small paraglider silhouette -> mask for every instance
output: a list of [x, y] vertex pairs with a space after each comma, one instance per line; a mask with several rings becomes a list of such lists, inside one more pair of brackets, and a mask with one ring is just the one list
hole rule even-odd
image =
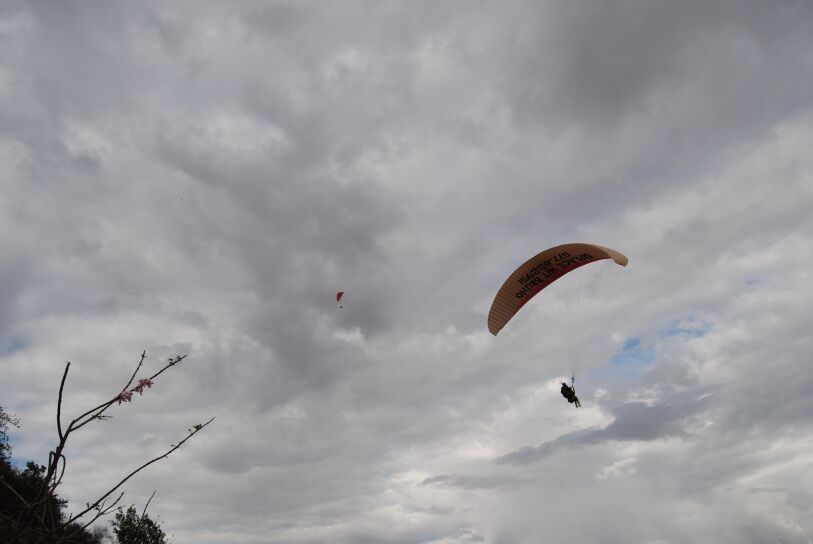
[[577, 408], [582, 406], [581, 404], [577, 396], [576, 397], [574, 382], [575, 384], [575, 373], [571, 379], [571, 384], [569, 387], [565, 382], [561, 382], [562, 387], [561, 390], [562, 395], [567, 399], [569, 403], [573, 403]]
[[339, 307], [340, 309], [344, 307], [341, 304], [341, 300], [344, 294], [344, 292], [342, 291], [340, 291], [336, 293], [336, 300], [338, 304], [339, 302]]

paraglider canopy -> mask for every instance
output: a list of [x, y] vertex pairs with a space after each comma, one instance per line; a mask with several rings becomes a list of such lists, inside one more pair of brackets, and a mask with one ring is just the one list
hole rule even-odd
[[339, 302], [340, 302], [344, 294], [344, 292], [342, 291], [340, 291], [336, 293], [336, 301]]
[[597, 245], [582, 243], [572, 243], [554, 247], [541, 252], [524, 263], [511, 274], [499, 290], [493, 302], [488, 315], [488, 329], [495, 336], [528, 301], [558, 278], [582, 266], [604, 259], [610, 259], [622, 266], [627, 266], [628, 258], [616, 250]]

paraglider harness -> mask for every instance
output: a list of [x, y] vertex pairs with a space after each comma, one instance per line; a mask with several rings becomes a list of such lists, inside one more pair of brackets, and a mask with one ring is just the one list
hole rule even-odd
[[579, 400], [577, 396], [576, 396], [574, 384], [575, 380], [575, 375], [573, 375], [571, 379], [571, 384], [569, 387], [565, 382], [561, 382], [562, 385], [561, 390], [562, 395], [567, 399], [569, 403], [574, 403], [576, 407], [580, 407], [581, 405]]

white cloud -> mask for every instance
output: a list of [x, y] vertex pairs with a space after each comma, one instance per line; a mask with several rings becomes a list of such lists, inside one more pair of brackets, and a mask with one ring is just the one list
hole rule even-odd
[[633, 457], [632, 457], [619, 460], [603, 468], [595, 474], [595, 478], [600, 481], [606, 480], [610, 478], [635, 474], [636, 470], [635, 463], [636, 459]]

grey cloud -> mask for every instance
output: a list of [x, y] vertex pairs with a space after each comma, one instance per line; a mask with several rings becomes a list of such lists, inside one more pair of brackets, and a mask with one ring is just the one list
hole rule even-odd
[[[693, 92], [683, 84], [689, 80], [704, 85], [718, 79], [710, 72], [721, 61], [726, 62], [734, 97], [726, 93], [726, 100], [734, 99], [729, 107], [716, 109], [724, 124], [755, 123], [753, 114], [788, 113], [805, 104], [803, 94], [783, 85], [761, 94], [746, 84], [754, 75], [749, 66], [766, 58], [785, 58], [786, 52], [806, 41], [805, 33], [813, 17], [810, 6], [798, 1], [785, 2], [773, 9], [763, 5], [731, 1], [655, 4], [633, 0], [621, 6], [598, 6], [588, 3], [556, 2], [558, 18], [541, 32], [523, 32], [523, 38], [538, 46], [527, 50], [535, 55], [520, 55], [513, 81], [525, 79], [528, 83], [514, 86], [518, 105], [523, 104], [517, 115], [532, 114], [546, 120], [559, 116], [571, 123], [574, 118], [592, 124], [603, 120], [614, 124], [625, 117], [639, 115], [653, 107], [669, 111], [668, 100], [680, 101], [682, 92]], [[797, 56], [799, 75], [810, 69], [811, 56]], [[788, 41], [777, 42], [770, 37], [781, 27]], [[710, 86], [707, 90], [708, 105], [716, 105], [718, 99]], [[711, 111], [701, 103], [695, 103], [702, 110]], [[628, 17], [629, 9], [634, 10], [636, 16]], [[705, 122], [698, 117], [690, 121]]]
[[586, 429], [565, 434], [553, 440], [534, 447], [525, 447], [503, 455], [496, 459], [497, 464], [524, 464], [538, 461], [562, 450], [587, 446], [613, 441], [652, 441], [660, 438], [685, 436], [687, 432], [684, 426], [689, 418], [704, 408], [708, 401], [707, 397], [701, 396], [695, 391], [693, 397], [685, 398], [689, 395], [682, 395], [668, 403], [651, 405], [641, 402], [622, 404], [609, 408], [615, 419], [604, 428]]
[[[80, 503], [146, 452], [175, 441], [177, 431], [215, 414], [216, 422], [180, 452], [127, 487], [130, 500], [141, 503], [158, 487], [162, 515], [181, 540], [200, 542], [536, 542], [540, 537], [569, 542], [746, 541], [750, 538], [799, 542], [812, 531], [802, 451], [811, 430], [809, 239], [812, 231], [810, 178], [811, 12], [808, 2], [593, 3], [553, 1], [542, 2], [411, 4], [352, 3], [161, 2], [4, 2], [0, 8], [0, 287], [0, 397], [24, 422], [15, 454], [46, 457], [53, 426], [53, 393], [65, 359], [73, 359], [68, 412], [114, 390], [145, 346], [154, 361], [181, 351], [189, 360], [141, 398], [72, 444], [67, 498]], [[558, 327], [560, 290], [535, 308], [548, 324], [523, 338], [489, 337], [483, 323], [496, 288], [523, 258], [557, 243], [582, 239], [617, 247], [632, 258], [616, 284], [595, 294], [592, 327]], [[546, 385], [566, 368], [578, 342], [592, 349], [583, 364], [585, 409], [576, 412]], [[631, 336], [652, 350], [653, 361], [627, 366], [608, 361]], [[678, 320], [698, 320], [708, 330], [701, 336], [666, 334]], [[593, 475], [633, 457], [636, 471], [598, 481]], [[585, 509], [592, 515], [576, 524], [560, 522]], [[334, 305], [337, 290], [347, 291], [343, 310]]]
[[524, 482], [512, 476], [496, 475], [471, 475], [449, 474], [447, 475], [439, 475], [427, 478], [423, 480], [422, 485], [440, 485], [450, 487], [465, 489], [496, 489], [504, 487], [515, 486]]

